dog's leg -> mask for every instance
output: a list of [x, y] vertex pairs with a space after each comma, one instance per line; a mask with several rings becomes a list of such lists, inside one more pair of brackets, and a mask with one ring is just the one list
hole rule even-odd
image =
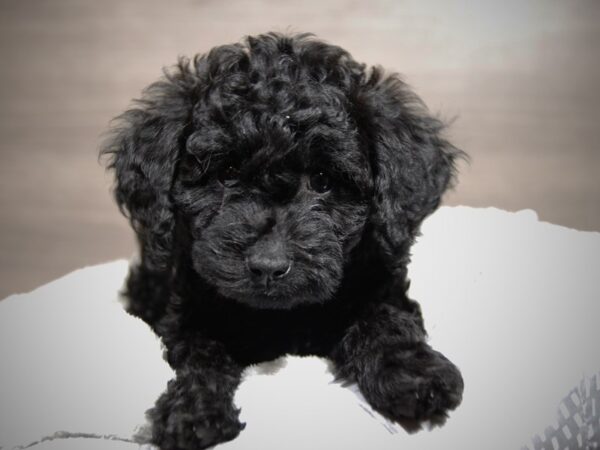
[[176, 377], [168, 383], [167, 389], [160, 397], [153, 408], [146, 413], [152, 427], [152, 443], [162, 450], [174, 450], [203, 449], [235, 438], [245, 426], [238, 419], [239, 411], [233, 404], [234, 394], [240, 382], [243, 369], [230, 358], [220, 343], [195, 337], [184, 340], [167, 342], [167, 359], [176, 372]]
[[[357, 382], [363, 395], [373, 408], [389, 419], [399, 421], [406, 419], [425, 420], [445, 417], [446, 412], [457, 407], [462, 399], [463, 385], [462, 377], [456, 366], [426, 343], [426, 337], [419, 308], [414, 306], [411, 311], [389, 304], [380, 304], [373, 307], [347, 329], [343, 338], [335, 347], [331, 355], [339, 377]], [[407, 304], [417, 305], [407, 300]]]

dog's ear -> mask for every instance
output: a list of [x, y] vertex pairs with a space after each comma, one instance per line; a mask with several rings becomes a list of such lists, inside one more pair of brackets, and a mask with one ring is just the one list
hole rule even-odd
[[141, 99], [136, 101], [135, 105], [116, 119], [118, 123], [104, 144], [100, 154], [110, 156], [109, 168], [114, 169], [116, 178], [115, 193], [116, 200], [122, 212], [128, 217], [140, 243], [142, 265], [150, 270], [159, 272], [167, 270], [170, 264], [174, 218], [170, 196], [170, 191], [181, 147], [184, 145], [198, 88], [198, 78], [192, 64], [187, 59], [181, 59], [173, 69], [165, 72], [164, 78], [146, 88]]
[[444, 126], [440, 120], [430, 115], [423, 103], [396, 74], [385, 75], [381, 69], [374, 68], [361, 86], [357, 94], [358, 112], [363, 137], [369, 148], [374, 186], [370, 223], [373, 235], [390, 269], [403, 266], [408, 262], [409, 250], [424, 218], [438, 207], [443, 193], [453, 181], [456, 157], [464, 154], [441, 136]]

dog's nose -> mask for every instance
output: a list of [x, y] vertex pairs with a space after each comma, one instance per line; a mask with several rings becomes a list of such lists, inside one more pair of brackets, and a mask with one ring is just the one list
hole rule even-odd
[[292, 264], [286, 253], [284, 246], [280, 239], [264, 239], [254, 245], [248, 255], [246, 260], [248, 269], [252, 277], [257, 281], [273, 281], [281, 279], [288, 275], [291, 269]]
[[291, 266], [291, 262], [286, 258], [274, 258], [262, 255], [253, 255], [248, 258], [247, 262], [249, 270], [253, 277], [257, 279], [267, 278], [270, 280], [277, 280], [285, 277], [290, 272]]

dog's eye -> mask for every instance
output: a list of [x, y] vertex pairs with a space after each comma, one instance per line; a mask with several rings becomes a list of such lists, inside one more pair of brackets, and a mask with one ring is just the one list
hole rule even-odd
[[316, 172], [310, 175], [310, 188], [318, 193], [325, 193], [331, 189], [331, 181], [327, 174], [321, 171], [322, 172]]
[[239, 184], [239, 170], [231, 165], [224, 170], [219, 174], [219, 180], [222, 185], [226, 187], [233, 187]]

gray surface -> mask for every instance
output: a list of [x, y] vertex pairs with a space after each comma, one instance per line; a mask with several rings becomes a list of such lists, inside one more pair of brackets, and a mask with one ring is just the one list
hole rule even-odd
[[288, 2], [264, 1], [183, 1], [1, 0], [0, 13], [0, 297], [32, 288], [74, 268], [118, 257], [128, 257], [133, 249], [133, 237], [108, 194], [110, 183], [95, 160], [99, 139], [110, 118], [122, 111], [133, 96], [159, 75], [161, 66], [174, 62], [177, 55], [202, 52], [217, 44], [237, 41], [241, 36], [271, 30], [309, 30], [350, 50], [357, 59], [373, 64], [379, 63], [402, 73], [433, 109], [448, 117], [459, 116], [451, 131], [451, 139], [473, 156], [471, 167], [463, 166], [459, 188], [447, 198], [447, 204], [492, 205], [511, 210], [534, 208], [542, 219], [581, 229], [600, 230], [600, 180], [595, 176], [599, 166], [600, 80], [600, 2], [518, 1], [496, 2], [436, 1], [391, 1], [358, 2], [353, 0]]

